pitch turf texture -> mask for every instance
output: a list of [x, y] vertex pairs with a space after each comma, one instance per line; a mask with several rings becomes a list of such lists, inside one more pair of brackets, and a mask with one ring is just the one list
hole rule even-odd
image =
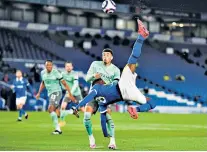
[[[116, 141], [118, 150], [195, 150], [207, 150], [207, 114], [162, 114], [144, 113], [140, 114], [138, 120], [131, 119], [127, 113], [123, 114], [119, 113], [111, 113], [114, 120], [116, 129]], [[23, 122], [16, 122], [17, 112], [0, 112], [0, 150], [59, 150], [57, 151], [64, 150], [90, 150], [88, 142], [88, 137], [83, 125], [83, 115], [78, 119], [71, 115], [66, 118], [67, 123], [65, 127], [62, 128], [63, 134], [61, 135], [50, 135], [53, 130], [51, 119], [48, 113], [44, 112], [29, 112], [29, 120], [23, 120]], [[109, 138], [104, 138], [100, 129], [99, 113], [92, 117], [94, 135], [96, 139], [97, 149], [94, 150], [108, 150], [107, 146], [109, 142]]]

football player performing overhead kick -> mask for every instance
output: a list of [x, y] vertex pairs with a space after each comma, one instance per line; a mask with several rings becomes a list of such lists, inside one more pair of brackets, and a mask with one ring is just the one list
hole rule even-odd
[[[138, 117], [138, 113], [136, 112], [145, 112], [155, 108], [156, 105], [155, 105], [154, 101], [147, 101], [147, 99], [140, 91], [136, 86], [136, 79], [137, 75], [135, 71], [136, 71], [136, 64], [141, 53], [141, 49], [144, 41], [149, 35], [149, 31], [145, 28], [144, 24], [139, 20], [138, 21], [138, 37], [133, 47], [132, 52], [125, 67], [123, 71], [120, 79], [118, 83], [114, 83], [107, 85], [102, 85], [98, 84], [94, 85], [89, 94], [77, 105], [76, 109], [83, 106], [94, 99], [95, 97], [99, 97], [101, 96], [105, 98], [106, 99], [100, 100], [99, 101], [100, 108], [101, 114], [101, 120], [102, 130], [104, 134], [105, 137], [108, 137], [108, 135], [106, 127], [106, 117], [107, 105], [114, 103], [114, 102], [122, 100], [123, 101], [133, 101], [139, 104], [141, 104], [140, 106], [135, 108], [135, 107], [130, 106], [128, 107], [128, 111], [130, 114], [132, 118], [137, 119]], [[76, 112], [77, 114], [77, 109]]]

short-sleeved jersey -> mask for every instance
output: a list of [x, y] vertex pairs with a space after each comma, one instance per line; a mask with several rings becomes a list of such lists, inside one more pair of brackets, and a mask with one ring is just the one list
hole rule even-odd
[[41, 70], [41, 75], [42, 81], [43, 81], [46, 88], [48, 92], [48, 96], [49, 95], [55, 92], [62, 91], [60, 83], [60, 80], [63, 78], [61, 73], [56, 69], [53, 68], [51, 72], [49, 74], [46, 69], [42, 71]]
[[19, 79], [17, 78], [13, 81], [14, 89], [16, 94], [16, 98], [18, 98], [26, 96], [27, 86], [29, 86], [30, 85], [27, 79], [23, 78]]
[[99, 73], [101, 74], [101, 78], [106, 84], [110, 84], [111, 83], [115, 80], [119, 80], [120, 78], [120, 72], [119, 68], [114, 65], [115, 64], [110, 64], [109, 66], [105, 66], [105, 65], [103, 61], [93, 61], [87, 73], [86, 80], [88, 82], [93, 83], [94, 79], [95, 81], [94, 75], [95, 73]]
[[[79, 86], [78, 79], [79, 79], [78, 76], [77, 72], [73, 71], [70, 72], [64, 71], [62, 73], [63, 78], [66, 82], [69, 87], [70, 87], [71, 91], [71, 93], [75, 96], [81, 95], [81, 91]], [[75, 82], [76, 84], [78, 86], [75, 86]], [[65, 89], [63, 85], [61, 86]], [[74, 87], [76, 88], [73, 88]]]

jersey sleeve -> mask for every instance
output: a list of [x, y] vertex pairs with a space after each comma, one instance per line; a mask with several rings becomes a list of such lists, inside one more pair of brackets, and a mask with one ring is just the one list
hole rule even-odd
[[95, 70], [95, 62], [93, 62], [90, 67], [87, 73], [86, 77], [86, 81], [90, 83], [94, 80], [95, 80], [94, 76], [95, 72], [94, 68]]
[[25, 83], [26, 85], [29, 89], [30, 93], [34, 94], [33, 93], [33, 91], [32, 87], [27, 79], [25, 79]]
[[30, 84], [28, 80], [26, 79], [25, 78], [25, 82], [27, 86], [30, 86]]
[[113, 83], [115, 81], [119, 81], [120, 77], [120, 69], [116, 67], [115, 68], [114, 78]]
[[12, 85], [15, 87], [11, 90], [14, 92], [16, 92], [16, 84], [14, 79], [12, 83]]

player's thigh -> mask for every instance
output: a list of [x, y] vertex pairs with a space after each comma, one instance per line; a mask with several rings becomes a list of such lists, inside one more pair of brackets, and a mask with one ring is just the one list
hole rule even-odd
[[16, 104], [17, 108], [22, 108], [23, 106], [24, 105], [25, 105], [27, 97], [19, 97], [21, 98], [16, 98]]
[[136, 86], [134, 86], [129, 93], [130, 93], [130, 97], [131, 101], [134, 101], [139, 104], [146, 104], [147, 102], [146, 98]]
[[60, 101], [62, 97], [62, 93], [60, 90], [59, 92], [55, 92], [49, 95], [49, 106], [53, 106], [51, 107], [55, 106], [53, 107], [58, 108], [60, 103]]
[[83, 98], [82, 95], [76, 95], [78, 96], [74, 96], [77, 102], [78, 100], [79, 104], [80, 102]]
[[85, 108], [85, 112], [90, 112], [94, 114], [98, 111], [99, 106], [97, 101], [95, 100], [92, 101], [87, 104], [86, 104]]

